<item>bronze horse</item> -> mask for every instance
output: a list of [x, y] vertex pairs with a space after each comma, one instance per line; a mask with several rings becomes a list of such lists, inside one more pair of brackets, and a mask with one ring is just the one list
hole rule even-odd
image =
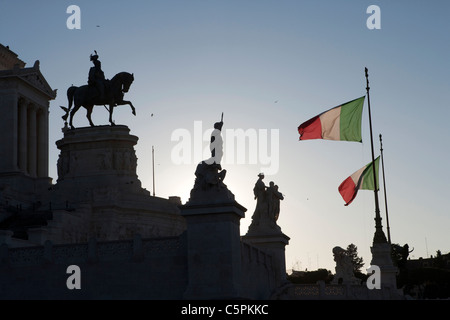
[[[66, 110], [66, 114], [62, 117], [64, 121], [66, 121], [70, 111], [70, 117], [69, 124], [72, 129], [74, 129], [72, 122], [74, 114], [78, 111], [79, 108], [83, 106], [87, 109], [87, 118], [91, 126], [95, 126], [91, 118], [92, 110], [95, 105], [109, 105], [109, 121], [111, 125], [115, 125], [112, 119], [113, 110], [115, 106], [129, 104], [132, 110], [132, 114], [136, 116], [135, 108], [131, 102], [123, 100], [124, 93], [128, 92], [130, 86], [134, 80], [134, 75], [126, 72], [117, 73], [111, 80], [106, 81], [107, 87], [105, 90], [105, 97], [96, 97], [97, 88], [86, 85], [80, 86], [81, 87], [71, 86], [67, 91], [67, 95], [69, 103], [68, 109], [64, 108], [62, 109]], [[74, 108], [71, 110], [73, 102]]]

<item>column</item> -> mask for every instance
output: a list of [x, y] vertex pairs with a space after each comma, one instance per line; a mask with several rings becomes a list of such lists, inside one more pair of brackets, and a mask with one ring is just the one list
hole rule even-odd
[[31, 177], [36, 177], [37, 167], [37, 141], [36, 118], [36, 107], [33, 103], [28, 106], [28, 144], [28, 171]]
[[18, 132], [17, 125], [17, 119], [18, 113], [17, 109], [18, 105], [18, 97], [16, 92], [7, 90], [9, 91], [4, 94], [2, 92], [2, 96], [0, 100], [0, 110], [2, 110], [2, 114], [0, 120], [0, 172], [14, 172], [18, 170], [17, 166], [18, 162], [17, 155], [17, 136]]
[[23, 98], [19, 100], [18, 110], [19, 112], [18, 118], [19, 116], [18, 123], [18, 159], [19, 169], [24, 173], [28, 173], [27, 162], [27, 107], [26, 102]]
[[18, 138], [18, 104], [19, 98], [17, 94], [16, 94], [13, 100], [14, 102], [12, 106], [13, 107], [12, 114], [13, 115], [12, 122], [12, 127], [10, 128], [12, 136], [11, 139], [11, 144], [12, 148], [11, 153], [12, 159], [12, 171], [17, 171], [18, 169], [18, 142], [17, 144]]
[[48, 118], [48, 112], [46, 107], [42, 106], [38, 109], [37, 118], [37, 177], [47, 177], [48, 175], [48, 132], [47, 128]]

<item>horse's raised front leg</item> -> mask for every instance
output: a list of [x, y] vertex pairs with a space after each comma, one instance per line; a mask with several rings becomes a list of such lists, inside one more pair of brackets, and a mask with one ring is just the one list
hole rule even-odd
[[135, 108], [131, 102], [129, 101], [122, 100], [122, 101], [117, 102], [116, 105], [123, 105], [127, 104], [130, 105], [132, 112], [132, 114], [136, 116], [136, 113]]
[[112, 127], [113, 126], [116, 124], [112, 121], [112, 117], [114, 106], [115, 105], [111, 104], [109, 106], [109, 121]]

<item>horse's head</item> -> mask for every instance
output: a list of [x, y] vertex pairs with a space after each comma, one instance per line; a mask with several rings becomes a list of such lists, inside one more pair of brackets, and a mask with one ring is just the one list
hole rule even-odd
[[122, 92], [126, 93], [127, 92], [128, 92], [131, 85], [134, 80], [134, 74], [124, 73], [123, 77], [122, 88]]

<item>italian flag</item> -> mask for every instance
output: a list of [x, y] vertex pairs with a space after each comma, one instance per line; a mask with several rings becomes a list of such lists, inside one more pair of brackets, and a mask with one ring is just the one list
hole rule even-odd
[[361, 126], [362, 112], [365, 96], [362, 97], [333, 108], [318, 115], [300, 125], [298, 129], [300, 136], [299, 140], [320, 139], [346, 141], [353, 141], [362, 142], [361, 133]]
[[[358, 190], [362, 189], [367, 190], [375, 190], [374, 176], [373, 173], [373, 163], [371, 162], [362, 168], [355, 172], [344, 181], [341, 184], [338, 188], [339, 192], [346, 203], [345, 206], [348, 206], [355, 198], [357, 194]], [[377, 182], [377, 191], [379, 188], [379, 181], [378, 176], [379, 160], [380, 156], [375, 159], [375, 170]]]

